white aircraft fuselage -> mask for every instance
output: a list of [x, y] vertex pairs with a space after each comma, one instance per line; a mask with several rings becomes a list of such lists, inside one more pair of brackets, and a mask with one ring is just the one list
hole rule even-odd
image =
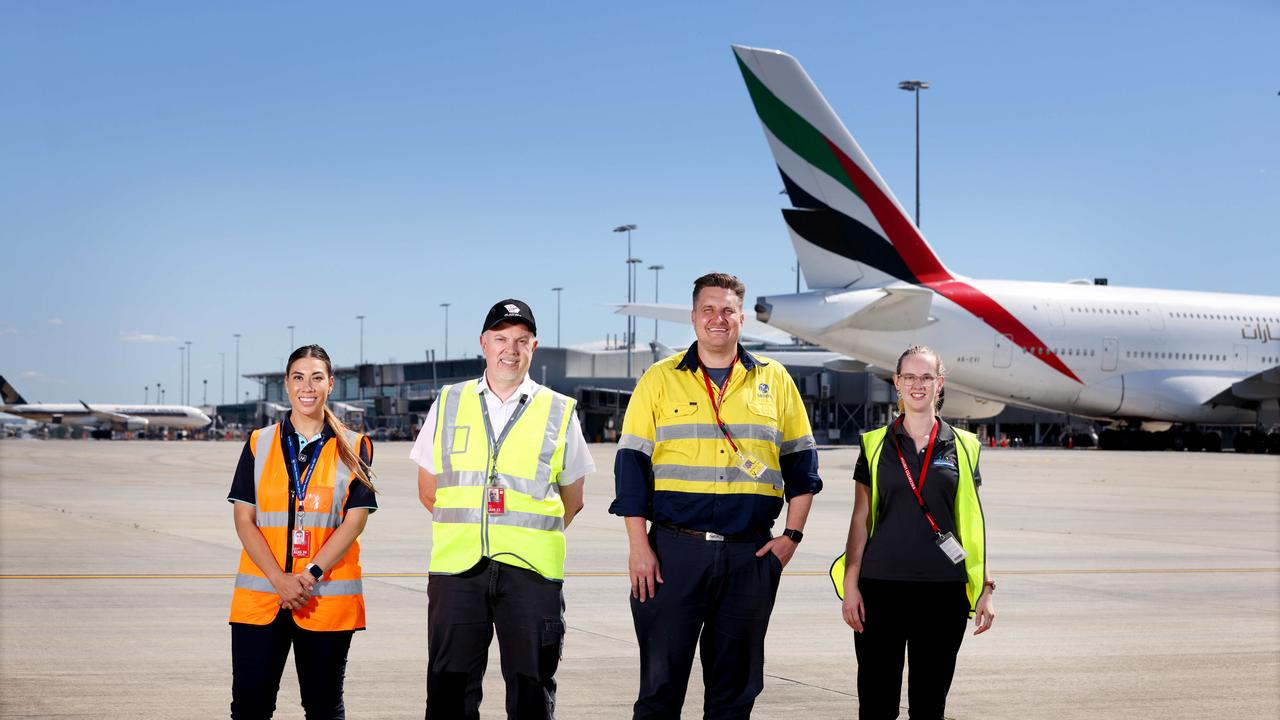
[[92, 405], [92, 412], [79, 403], [29, 403], [0, 406], [0, 411], [38, 422], [81, 427], [110, 427], [123, 430], [141, 430], [151, 428], [196, 429], [208, 426], [212, 420], [197, 407], [168, 405]]
[[899, 355], [912, 344], [927, 344], [942, 352], [948, 366], [948, 386], [981, 397], [1084, 416], [1178, 422], [1253, 424], [1258, 412], [1244, 407], [1208, 402], [1220, 392], [1280, 363], [1280, 298], [1076, 284], [990, 280], [966, 281], [1018, 319], [1059, 359], [1067, 372], [1053, 366], [942, 294], [933, 294], [928, 320], [918, 328], [886, 330], [833, 326], [885, 295], [880, 288], [817, 291], [761, 298], [760, 319], [806, 340], [884, 368], [894, 368]]

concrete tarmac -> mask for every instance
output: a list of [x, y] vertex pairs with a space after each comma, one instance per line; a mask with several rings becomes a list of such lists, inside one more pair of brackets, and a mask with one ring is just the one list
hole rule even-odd
[[[998, 583], [995, 627], [963, 645], [946, 715], [953, 718], [1244, 718], [1280, 716], [1280, 458], [1262, 456], [1039, 450], [987, 450], [981, 458], [992, 572]], [[226, 621], [239, 547], [225, 498], [242, 444], [209, 442], [121, 442], [0, 440], [0, 718], [226, 718], [230, 696], [230, 635]], [[425, 700], [426, 602], [429, 515], [419, 504], [408, 444], [383, 443], [375, 451], [380, 506], [362, 537], [369, 629], [354, 638], [347, 671], [346, 698], [350, 718], [421, 718]], [[784, 575], [768, 637], [765, 691], [756, 704], [755, 717], [815, 720], [856, 717], [854, 634], [843, 622], [826, 570], [843, 545], [852, 503], [853, 447], [820, 452], [826, 489], [816, 500], [803, 543]], [[561, 720], [628, 718], [638, 683], [638, 657], [628, 605], [627, 549], [621, 520], [606, 513], [613, 494], [611, 444], [591, 446], [599, 470], [587, 480], [586, 508], [568, 531], [567, 640], [558, 678]], [[503, 717], [503, 693], [495, 642], [485, 685], [484, 717]], [[290, 666], [282, 682], [277, 718], [301, 718], [295, 673]], [[685, 717], [701, 715], [701, 679], [695, 668]]]

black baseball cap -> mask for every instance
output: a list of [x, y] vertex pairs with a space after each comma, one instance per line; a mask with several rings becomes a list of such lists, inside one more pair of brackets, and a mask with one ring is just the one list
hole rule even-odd
[[522, 301], [510, 298], [498, 302], [490, 309], [484, 322], [483, 333], [504, 322], [521, 322], [528, 326], [536, 337], [537, 331], [534, 316], [529, 306]]

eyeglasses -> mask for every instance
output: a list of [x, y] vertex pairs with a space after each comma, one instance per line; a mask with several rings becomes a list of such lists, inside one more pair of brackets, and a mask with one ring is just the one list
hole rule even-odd
[[931, 386], [938, 378], [932, 375], [922, 375], [918, 376], [913, 374], [903, 374], [898, 376], [905, 386], [915, 386], [917, 385], [925, 387]]

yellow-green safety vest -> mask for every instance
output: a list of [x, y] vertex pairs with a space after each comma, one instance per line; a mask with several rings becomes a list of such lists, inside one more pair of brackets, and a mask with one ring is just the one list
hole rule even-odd
[[[574, 400], [542, 386], [522, 400], [505, 428], [493, 428], [491, 436], [477, 379], [441, 389], [433, 449], [437, 478], [436, 502], [432, 514], [432, 549], [429, 570], [432, 574], [457, 574], [472, 568], [483, 557], [515, 566], [528, 568], [551, 580], [563, 581], [566, 549], [564, 535], [564, 509], [557, 482], [564, 468], [566, 435], [575, 405]], [[498, 515], [486, 512], [487, 487], [504, 487], [505, 511]]]
[[[981, 506], [974, 481], [974, 470], [977, 465], [981, 444], [974, 433], [952, 427], [953, 433], [960, 456], [957, 494], [954, 505], [956, 538], [967, 554], [965, 559], [966, 589], [970, 605], [970, 617], [976, 610], [976, 604], [983, 590], [985, 566], [985, 525]], [[870, 485], [871, 505], [868, 517], [868, 540], [874, 532], [879, 510], [878, 466], [888, 425], [863, 434], [861, 439], [862, 451], [867, 458], [871, 481]], [[830, 574], [838, 596], [843, 599], [846, 558], [843, 553], [832, 564]]]

